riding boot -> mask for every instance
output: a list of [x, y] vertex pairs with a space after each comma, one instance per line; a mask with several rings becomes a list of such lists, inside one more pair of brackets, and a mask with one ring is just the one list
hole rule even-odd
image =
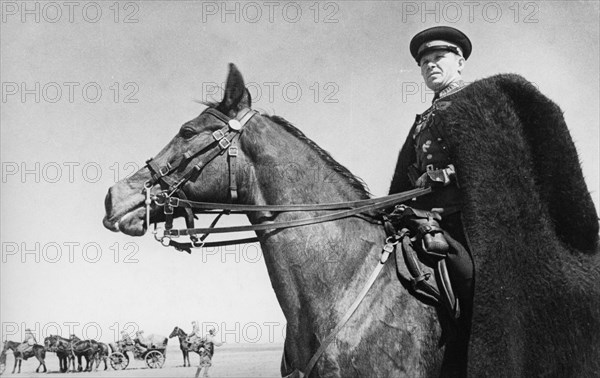
[[451, 247], [451, 253], [447, 254], [446, 262], [454, 293], [460, 304], [461, 314], [455, 323], [457, 332], [449, 339], [444, 358], [442, 377], [455, 378], [467, 377], [467, 360], [472, 318], [474, 289], [473, 278], [474, 267], [469, 248], [469, 244], [463, 229], [460, 214], [456, 213], [445, 217], [443, 227], [445, 231], [445, 235]]
[[463, 245], [446, 233], [446, 237], [452, 248], [453, 253], [449, 253], [446, 258], [446, 264], [451, 281], [455, 296], [457, 297], [461, 308], [461, 318], [468, 321], [464, 325], [470, 328], [470, 321], [472, 313], [473, 297], [473, 263], [469, 253]]

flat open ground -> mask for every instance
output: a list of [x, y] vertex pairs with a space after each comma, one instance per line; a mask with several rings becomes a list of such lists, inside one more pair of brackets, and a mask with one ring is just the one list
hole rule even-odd
[[[279, 369], [283, 348], [283, 344], [226, 344], [221, 347], [216, 348], [212, 366], [210, 370], [210, 377], [280, 377]], [[51, 378], [74, 377], [162, 377], [168, 378], [187, 377], [194, 377], [199, 359], [198, 355], [194, 353], [189, 356], [192, 367], [183, 367], [182, 355], [178, 345], [169, 345], [166, 353], [167, 357], [163, 369], [149, 369], [143, 360], [132, 360], [126, 370], [116, 371], [109, 366], [107, 371], [103, 371], [104, 365], [100, 364], [100, 370], [89, 373], [58, 373], [58, 360], [54, 353], [46, 353], [46, 365]], [[1, 377], [39, 377], [45, 374], [35, 373], [38, 362], [35, 358], [23, 362], [21, 369], [21, 374], [11, 374], [14, 361], [11, 353], [7, 357], [7, 367]]]

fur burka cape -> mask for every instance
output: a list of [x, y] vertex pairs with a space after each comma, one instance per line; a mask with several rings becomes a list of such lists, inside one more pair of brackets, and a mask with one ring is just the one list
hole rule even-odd
[[[533, 85], [518, 75], [497, 75], [471, 84], [459, 92], [444, 99], [452, 102], [450, 107], [436, 114], [444, 119], [444, 137], [447, 142], [464, 198], [463, 218], [465, 230], [470, 240], [475, 267], [475, 291], [473, 321], [469, 352], [469, 376], [520, 377], [544, 376], [561, 377], [590, 377], [600, 375], [600, 252], [598, 240], [598, 216], [584, 180], [577, 153], [560, 108], [536, 89]], [[390, 192], [394, 193], [411, 189], [406, 167], [415, 161], [411, 130], [400, 153]]]

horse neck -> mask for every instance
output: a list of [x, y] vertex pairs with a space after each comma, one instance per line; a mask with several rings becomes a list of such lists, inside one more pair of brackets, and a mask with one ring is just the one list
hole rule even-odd
[[248, 203], [264, 204], [319, 203], [360, 199], [368, 197], [360, 180], [336, 162], [323, 150], [294, 127], [279, 117], [277, 123], [268, 118], [263, 117], [259, 127], [254, 127], [242, 135], [241, 145], [251, 160], [242, 175], [247, 180], [241, 186], [248, 189], [246, 194]]
[[178, 334], [178, 336], [180, 340], [180, 342], [185, 340], [188, 335], [181, 329], [179, 329]]
[[6, 353], [8, 350], [12, 350], [14, 353], [14, 348], [16, 347], [15, 342], [10, 341], [6, 341], [4, 344], [3, 348], [2, 353]]
[[[304, 328], [331, 321], [331, 313], [343, 312], [361, 289], [360, 285], [375, 267], [375, 255], [380, 253], [384, 238], [383, 228], [356, 217], [309, 226], [292, 228], [270, 232], [260, 232], [261, 244], [267, 267], [276, 295], [292, 331], [293, 324], [304, 323]], [[253, 178], [239, 186], [247, 189], [244, 202], [252, 204], [307, 204], [349, 201], [367, 198], [368, 195], [355, 178], [315, 145], [277, 125], [271, 125], [245, 135], [242, 146], [251, 161]], [[275, 221], [284, 221], [325, 214], [327, 212], [288, 212], [277, 214]], [[249, 215], [250, 223], [261, 223], [260, 217]], [[374, 258], [367, 259], [368, 254]]]
[[9, 349], [13, 351], [13, 353], [16, 349], [21, 343], [13, 341], [8, 341], [5, 347], [5, 350]]

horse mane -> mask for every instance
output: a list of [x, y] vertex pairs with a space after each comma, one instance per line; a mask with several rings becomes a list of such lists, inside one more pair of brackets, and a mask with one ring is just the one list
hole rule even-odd
[[330, 167], [337, 173], [343, 176], [353, 188], [360, 194], [362, 198], [369, 198], [371, 194], [365, 182], [360, 178], [352, 173], [345, 167], [339, 163], [327, 152], [310, 139], [300, 130], [282, 117], [274, 115], [260, 114], [266, 118], [267, 118], [283, 128], [292, 135], [307, 145], [317, 153], [326, 163]]
[[[269, 115], [261, 112], [261, 116], [262, 116], [272, 121], [276, 124], [282, 127], [289, 133], [307, 145], [321, 157], [326, 163], [330, 167], [337, 173], [344, 177], [355, 191], [364, 199], [370, 198], [371, 194], [366, 183], [360, 178], [352, 173], [344, 166], [338, 162], [326, 151], [309, 138], [300, 130], [284, 118], [276, 115]], [[218, 109], [220, 102], [212, 101], [203, 101], [201, 103], [209, 108]]]

